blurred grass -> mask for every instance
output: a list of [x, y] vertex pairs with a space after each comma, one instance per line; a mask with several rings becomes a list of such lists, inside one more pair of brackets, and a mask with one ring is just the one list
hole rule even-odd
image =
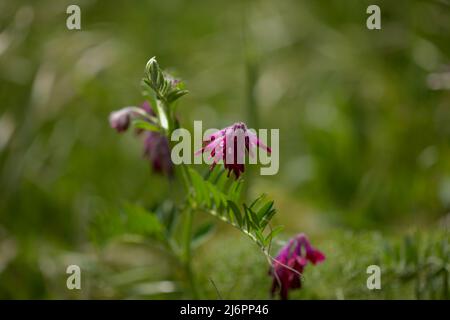
[[[108, 127], [107, 116], [111, 110], [141, 102], [139, 83], [146, 60], [155, 54], [162, 66], [168, 66], [185, 80], [190, 93], [178, 108], [181, 121], [189, 128], [193, 120], [204, 120], [203, 127], [222, 127], [249, 117], [262, 128], [280, 128], [280, 174], [252, 179], [249, 193], [269, 192], [279, 209], [278, 222], [288, 226], [287, 233], [305, 232], [321, 240], [315, 245], [328, 253], [329, 259], [321, 266], [307, 270], [304, 288], [291, 296], [295, 298], [419, 298], [413, 284], [400, 282], [401, 275], [393, 275], [395, 286], [376, 292], [364, 291], [364, 269], [381, 248], [383, 241], [403, 242], [403, 235], [417, 228], [436, 236], [435, 244], [448, 245], [448, 228], [438, 232], [438, 223], [450, 209], [449, 89], [450, 25], [448, 1], [379, 1], [382, 12], [382, 31], [370, 31], [365, 28], [366, 10], [371, 1], [226, 1], [191, 2], [183, 1], [79, 1], [82, 12], [82, 31], [68, 31], [65, 25], [67, 1], [0, 1], [0, 196], [0, 298], [28, 298], [183, 297], [177, 281], [181, 276], [167, 271], [147, 246], [132, 249], [124, 244], [96, 246], [91, 230], [92, 221], [101, 213], [116, 214], [125, 201], [153, 208], [166, 197], [170, 185], [161, 177], [151, 174], [148, 164], [142, 160], [140, 142], [131, 135], [118, 135]], [[206, 276], [202, 281], [208, 298], [217, 295], [208, 278], [213, 279], [222, 295], [232, 298], [266, 298], [269, 284], [265, 262], [249, 244], [237, 240], [234, 246], [227, 242], [236, 234], [221, 227], [218, 237], [211, 238], [197, 267]], [[75, 262], [83, 266], [86, 287], [79, 294], [65, 289], [65, 265]], [[123, 288], [121, 274], [135, 281], [137, 288]], [[342, 270], [345, 275], [357, 272], [356, 279], [340, 279]], [[248, 104], [259, 111], [252, 119]], [[153, 295], [161, 290], [174, 293]]]

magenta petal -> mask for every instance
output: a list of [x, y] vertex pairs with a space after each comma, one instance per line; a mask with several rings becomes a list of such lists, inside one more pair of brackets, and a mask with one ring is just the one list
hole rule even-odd
[[314, 249], [307, 253], [307, 258], [314, 264], [316, 264], [321, 262], [325, 260], [325, 255], [320, 251]]

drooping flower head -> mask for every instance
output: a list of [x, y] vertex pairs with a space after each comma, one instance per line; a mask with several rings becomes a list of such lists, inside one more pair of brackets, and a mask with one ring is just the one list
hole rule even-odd
[[[149, 131], [145, 131], [144, 144], [144, 157], [149, 160], [154, 171], [158, 173], [171, 176], [173, 173], [173, 164], [170, 157], [170, 152], [168, 140], [164, 135], [158, 132]], [[115, 129], [117, 132], [122, 133], [128, 129], [132, 120], [138, 118], [150, 122], [149, 118], [155, 116], [155, 114], [147, 100], [139, 107], [127, 107], [111, 113], [109, 119], [111, 127]], [[136, 129], [138, 134], [142, 134], [144, 130], [140, 129]]]
[[214, 168], [217, 163], [223, 161], [224, 166], [228, 171], [228, 177], [232, 171], [235, 175], [236, 179], [245, 171], [245, 159], [246, 151], [251, 156], [253, 156], [254, 149], [258, 147], [266, 150], [270, 155], [271, 149], [265, 145], [258, 139], [256, 134], [247, 128], [247, 127], [243, 122], [239, 122], [216, 132], [210, 135], [207, 140], [204, 147], [200, 150], [196, 152], [196, 156], [203, 153], [209, 153], [209, 159], [212, 159], [211, 169]]
[[128, 107], [112, 112], [109, 117], [110, 126], [118, 132], [122, 132], [126, 131], [129, 127], [134, 110], [133, 107]]
[[274, 261], [269, 273], [273, 278], [271, 293], [273, 295], [279, 291], [280, 296], [283, 300], [287, 299], [289, 290], [296, 289], [301, 287], [301, 279], [305, 266], [310, 262], [314, 265], [325, 260], [325, 255], [320, 251], [314, 248], [310, 243], [308, 238], [305, 234], [301, 233], [289, 241], [280, 251]]

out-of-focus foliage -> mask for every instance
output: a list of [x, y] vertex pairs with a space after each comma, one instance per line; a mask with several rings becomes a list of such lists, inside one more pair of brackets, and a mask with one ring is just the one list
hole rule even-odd
[[[82, 31], [68, 31], [66, 25], [68, 1], [0, 1], [0, 298], [88, 298], [123, 297], [175, 298], [184, 297], [171, 259], [153, 239], [162, 231], [149, 212], [170, 219], [171, 205], [166, 194], [178, 193], [164, 177], [153, 175], [141, 153], [141, 143], [131, 134], [120, 136], [109, 128], [107, 118], [110, 110], [141, 103], [140, 84], [145, 63], [152, 56], [184, 78], [190, 91], [177, 109], [182, 124], [190, 128], [193, 120], [202, 120], [204, 128], [219, 128], [244, 119], [253, 126], [280, 129], [280, 173], [273, 177], [253, 177], [249, 197], [265, 192], [277, 202], [277, 224], [285, 225], [287, 233], [307, 232], [327, 255], [326, 264], [306, 270], [304, 288], [291, 298], [448, 298], [448, 229], [438, 230], [437, 223], [450, 210], [450, 3], [446, 1], [381, 1], [382, 30], [369, 31], [366, 27], [368, 1], [182, 1], [80, 1]], [[251, 298], [267, 298], [269, 282], [265, 258], [229, 228], [221, 227], [202, 244], [196, 264], [201, 273], [204, 294], [208, 297]], [[365, 267], [379, 261], [388, 282], [380, 292], [369, 292], [365, 286]], [[67, 291], [65, 267], [76, 263], [83, 269], [82, 291]], [[420, 226], [423, 234], [405, 241], [402, 234]], [[208, 216], [198, 216], [198, 227], [208, 224]]]
[[[327, 253], [327, 261], [316, 267], [306, 266], [302, 279], [302, 290], [290, 292], [290, 299], [449, 299], [449, 275], [448, 262], [450, 257], [449, 248], [448, 230], [440, 229], [433, 235], [416, 232], [399, 239], [386, 238], [378, 232], [359, 234], [350, 231], [344, 232], [331, 232], [320, 241], [314, 242]], [[220, 251], [220, 242], [214, 245], [214, 249], [204, 262], [207, 267], [204, 276], [204, 284], [211, 298], [217, 297], [217, 290], [224, 299], [238, 299], [244, 296], [250, 299], [266, 299], [269, 286], [267, 273], [259, 272], [264, 260], [248, 245], [240, 245], [240, 240], [235, 240], [233, 253]], [[381, 266], [381, 290], [368, 290], [366, 284], [368, 276], [367, 267], [374, 264]], [[411, 254], [417, 254], [417, 263], [411, 261]], [[212, 280], [216, 286], [207, 285]], [[397, 256], [392, 256], [393, 250]], [[224, 263], [215, 263], [220, 260]]]

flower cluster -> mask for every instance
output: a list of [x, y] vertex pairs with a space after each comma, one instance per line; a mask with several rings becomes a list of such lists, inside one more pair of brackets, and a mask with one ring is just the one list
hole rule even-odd
[[305, 266], [310, 262], [314, 265], [325, 260], [325, 255], [320, 251], [314, 248], [310, 243], [308, 237], [304, 234], [299, 234], [288, 242], [280, 251], [274, 261], [269, 273], [273, 278], [271, 293], [273, 295], [279, 290], [280, 297], [284, 300], [288, 298], [288, 292], [292, 289], [296, 289], [301, 287], [301, 278]]
[[[149, 131], [145, 131], [144, 146], [144, 155], [150, 162], [154, 171], [158, 173], [170, 176], [173, 174], [173, 164], [170, 157], [170, 152], [168, 138], [159, 132]], [[136, 107], [127, 107], [111, 113], [109, 118], [110, 126], [120, 133], [126, 131], [129, 127], [133, 119], [138, 118], [152, 123], [151, 118], [155, 116], [155, 115], [150, 105], [146, 100], [140, 108]], [[142, 130], [138, 129], [137, 133], [142, 135]]]
[[228, 177], [232, 171], [237, 179], [245, 170], [245, 164], [244, 166], [246, 150], [250, 156], [253, 156], [253, 149], [257, 147], [264, 149], [270, 154], [271, 153], [271, 149], [265, 145], [258, 139], [256, 134], [249, 130], [243, 122], [239, 122], [218, 131], [209, 136], [203, 148], [195, 153], [198, 155], [204, 153], [210, 153], [209, 159], [212, 159], [211, 169], [215, 167], [216, 164], [223, 161], [224, 166], [228, 171]]

